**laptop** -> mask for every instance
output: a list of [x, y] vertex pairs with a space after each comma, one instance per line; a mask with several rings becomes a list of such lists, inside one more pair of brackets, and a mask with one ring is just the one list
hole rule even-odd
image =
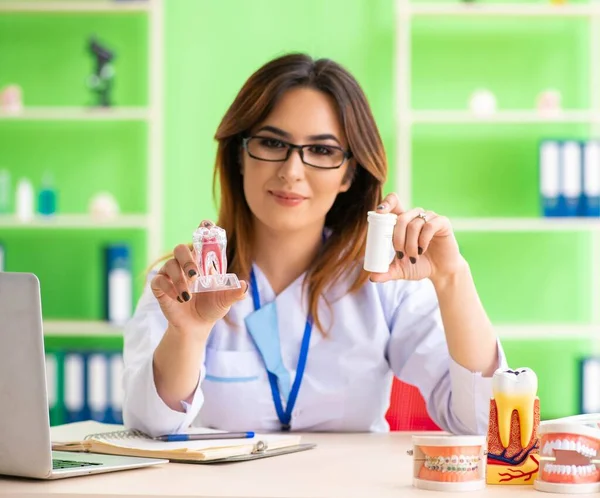
[[55, 479], [151, 466], [169, 462], [162, 459], [115, 456], [86, 453], [54, 452], [51, 448], [50, 429], [40, 286], [38, 278], [34, 274], [0, 272], [0, 474], [13, 476], [43, 479]]

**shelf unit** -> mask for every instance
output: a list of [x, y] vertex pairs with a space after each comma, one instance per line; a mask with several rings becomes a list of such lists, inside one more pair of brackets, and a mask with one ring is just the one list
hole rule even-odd
[[48, 0], [26, 1], [12, 1], [0, 0], [0, 12], [17, 12], [21, 13], [30, 12], [66, 12], [111, 13], [144, 12], [150, 10], [150, 5], [147, 0], [124, 0], [120, 1], [108, 0], [95, 0], [83, 1], [79, 0], [55, 1]]
[[564, 123], [581, 124], [600, 123], [600, 113], [584, 110], [564, 110], [554, 114], [544, 115], [532, 110], [501, 110], [489, 115], [476, 115], [468, 111], [422, 110], [411, 110], [402, 118], [413, 124], [481, 124], [485, 123], [494, 124], [549, 124]]
[[437, 16], [490, 17], [563, 17], [595, 17], [600, 16], [600, 10], [597, 6], [589, 4], [561, 5], [557, 4], [503, 4], [457, 3], [453, 4], [445, 3], [421, 3], [409, 5], [408, 12], [411, 17]]
[[0, 110], [0, 120], [39, 121], [144, 121], [150, 119], [150, 114], [148, 110], [144, 108], [125, 108], [127, 107], [100, 109], [101, 108], [67, 107], [30, 107], [18, 112], [9, 112]]
[[[395, 0], [397, 33], [395, 53], [396, 59], [395, 69], [396, 119], [397, 125], [396, 190], [403, 205], [407, 207], [412, 206], [412, 134], [414, 125], [441, 125], [552, 124], [560, 123], [589, 125], [591, 135], [600, 137], [600, 0], [590, 0], [588, 4], [565, 5], [516, 3], [512, 4], [474, 3], [459, 2], [451, 3], [414, 3], [409, 0]], [[522, 18], [532, 22], [536, 18], [544, 19], [561, 18], [587, 18], [590, 26], [589, 49], [589, 62], [590, 72], [588, 85], [590, 109], [565, 109], [552, 114], [544, 115], [534, 109], [517, 109], [499, 110], [489, 115], [478, 116], [465, 109], [453, 110], [433, 109], [427, 110], [413, 109], [411, 104], [412, 20], [421, 17], [500, 18]], [[593, 276], [590, 292], [591, 320], [589, 324], [568, 324], [496, 325], [500, 336], [513, 338], [552, 337], [565, 335], [594, 339], [594, 343], [600, 343], [600, 245], [600, 219], [580, 218], [462, 218], [450, 219], [456, 232], [544, 232], [555, 231], [574, 232], [585, 231], [589, 233], [591, 248], [590, 272]]]
[[[162, 254], [163, 240], [163, 174], [162, 169], [164, 145], [163, 123], [164, 119], [163, 96], [164, 56], [164, 13], [163, 0], [118, 0], [14, 1], [0, 0], [0, 15], [15, 13], [22, 14], [53, 13], [63, 15], [75, 14], [82, 15], [106, 14], [117, 15], [126, 15], [134, 13], [144, 13], [148, 20], [148, 104], [144, 107], [127, 107], [95, 108], [65, 106], [61, 107], [26, 107], [18, 112], [0, 111], [0, 121], [144, 121], [147, 126], [146, 153], [147, 192], [146, 212], [142, 214], [125, 213], [107, 220], [99, 220], [87, 214], [59, 214], [50, 217], [36, 216], [31, 222], [22, 222], [12, 215], [0, 215], [0, 229], [23, 230], [39, 229], [70, 230], [104, 230], [109, 229], [144, 230], [146, 234], [146, 251], [148, 260], [154, 260]], [[104, 321], [49, 320], [44, 322], [45, 335], [65, 336], [108, 335], [120, 334], [121, 330]]]
[[86, 336], [90, 335], [111, 336], [122, 336], [122, 327], [115, 326], [105, 321], [87, 321], [65, 320], [45, 320], [43, 326], [45, 335], [58, 336]]
[[19, 220], [13, 215], [0, 215], [0, 229], [77, 229], [86, 229], [90, 230], [99, 229], [147, 229], [150, 225], [149, 217], [145, 215], [121, 215], [114, 218], [104, 220], [96, 219], [88, 215], [58, 215], [45, 217], [41, 216], [36, 216], [33, 220], [26, 222]]
[[451, 220], [453, 228], [458, 231], [483, 232], [540, 232], [557, 231], [568, 232], [585, 231], [596, 232], [600, 231], [600, 219], [580, 218], [574, 218], [570, 219], [562, 218], [455, 218]]

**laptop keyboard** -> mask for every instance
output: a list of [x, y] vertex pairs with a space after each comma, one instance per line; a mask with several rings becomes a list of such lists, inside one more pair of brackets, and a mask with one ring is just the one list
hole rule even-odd
[[53, 470], [77, 468], [102, 465], [101, 463], [75, 461], [67, 460], [53, 459], [52, 462], [53, 466]]

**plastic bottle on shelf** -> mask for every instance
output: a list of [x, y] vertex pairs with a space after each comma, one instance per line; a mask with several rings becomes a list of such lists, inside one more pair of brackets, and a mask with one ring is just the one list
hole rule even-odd
[[39, 193], [38, 200], [38, 212], [42, 215], [48, 216], [55, 214], [57, 205], [57, 197], [52, 178], [50, 174], [46, 174], [43, 178], [42, 183], [42, 187]]
[[132, 314], [132, 302], [133, 298], [132, 293], [132, 276], [130, 254], [130, 248], [126, 245], [115, 245], [107, 246], [105, 255], [106, 267], [106, 319], [112, 324], [118, 326], [122, 326], [128, 321]]
[[34, 191], [32, 183], [27, 178], [23, 178], [18, 181], [16, 189], [16, 215], [18, 220], [22, 222], [27, 222], [33, 220], [34, 216]]

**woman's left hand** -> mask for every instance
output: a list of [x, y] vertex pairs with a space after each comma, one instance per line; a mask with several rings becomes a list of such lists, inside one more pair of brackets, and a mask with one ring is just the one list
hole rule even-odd
[[437, 279], [452, 275], [466, 267], [466, 262], [461, 254], [449, 220], [445, 217], [420, 208], [416, 208], [406, 211], [402, 207], [396, 194], [388, 194], [377, 208], [378, 213], [393, 213], [398, 215], [397, 222], [394, 229], [393, 243], [396, 254], [387, 273], [372, 273], [370, 278], [374, 282], [383, 282], [396, 279], [417, 280], [428, 278], [433, 281]]

